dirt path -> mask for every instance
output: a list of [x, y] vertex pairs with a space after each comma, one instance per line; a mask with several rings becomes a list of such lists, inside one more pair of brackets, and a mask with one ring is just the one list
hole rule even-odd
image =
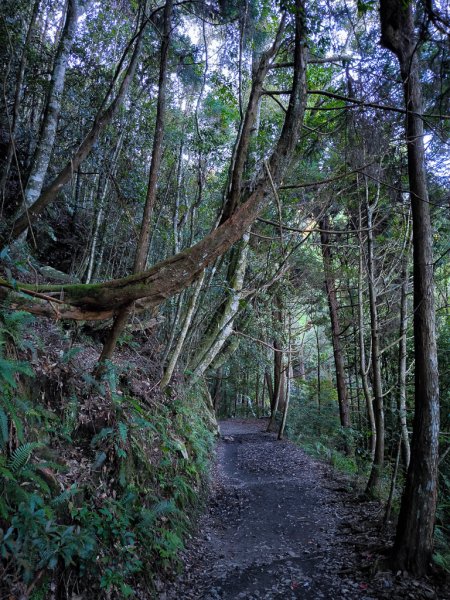
[[381, 582], [376, 593], [356, 572], [349, 576], [350, 554], [341, 544], [343, 521], [351, 519], [352, 508], [342, 511], [342, 485], [331, 476], [329, 467], [308, 457], [301, 449], [288, 442], [278, 442], [274, 435], [264, 433], [265, 421], [227, 421], [221, 423], [222, 438], [219, 443], [215, 477], [208, 512], [203, 519], [198, 537], [193, 541], [185, 555], [186, 569], [185, 574], [159, 595], [160, 600], [273, 599], [372, 600], [376, 598], [438, 598], [431, 589], [431, 595], [408, 596], [401, 585], [400, 593], [391, 578]]

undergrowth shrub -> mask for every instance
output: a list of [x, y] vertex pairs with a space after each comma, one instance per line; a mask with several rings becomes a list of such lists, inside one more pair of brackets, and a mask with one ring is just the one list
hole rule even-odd
[[[354, 428], [344, 428], [340, 426], [337, 392], [332, 382], [327, 380], [322, 380], [320, 384], [320, 393], [316, 381], [301, 381], [293, 387], [286, 430], [287, 436], [300, 445], [310, 454], [332, 464], [335, 468], [348, 474], [357, 476], [367, 472], [368, 465], [367, 461], [368, 455], [364, 445], [364, 435]], [[345, 451], [349, 447], [355, 451], [349, 457]]]
[[[117, 371], [109, 367], [104, 382], [98, 382], [88, 374], [79, 374], [79, 382], [74, 386], [75, 369], [70, 363], [77, 353], [73, 350], [63, 353], [65, 379], [50, 384], [51, 398], [32, 392], [33, 367], [31, 361], [18, 358], [35, 352], [29, 340], [25, 342], [24, 331], [31, 319], [23, 313], [1, 314], [0, 327], [0, 545], [1, 566], [0, 597], [28, 595], [35, 600], [47, 597], [50, 587], [61, 586], [61, 593], [69, 596], [81, 594], [83, 598], [132, 598], [143, 582], [148, 590], [162, 571], [176, 567], [183, 540], [191, 529], [200, 506], [214, 438], [211, 416], [203, 399], [205, 392], [199, 385], [182, 397], [157, 398], [149, 405], [125, 386], [119, 387]], [[95, 401], [108, 412], [109, 420], [106, 426], [89, 435], [79, 427], [83, 404]], [[77, 466], [72, 476], [69, 466], [75, 460]]]

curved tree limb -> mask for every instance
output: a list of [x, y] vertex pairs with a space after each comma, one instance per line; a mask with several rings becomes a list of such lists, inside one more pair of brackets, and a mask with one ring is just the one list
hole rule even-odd
[[[197, 279], [204, 269], [239, 240], [269, 202], [272, 195], [272, 188], [264, 168], [260, 172], [253, 189], [245, 188], [242, 193], [243, 203], [230, 218], [196, 244], [142, 272], [120, 279], [94, 284], [40, 285], [18, 284], [14, 287], [5, 280], [0, 280], [0, 297], [10, 301], [10, 305], [36, 314], [55, 317], [54, 310], [47, 307], [51, 300], [25, 298], [31, 292], [45, 293], [49, 298], [58, 298], [64, 303], [58, 307], [60, 317], [82, 320], [95, 320], [109, 317], [131, 302], [143, 299], [146, 309], [157, 306], [166, 299], [180, 292]], [[268, 162], [274, 185], [279, 186], [289, 164], [298, 139], [306, 102], [306, 64], [304, 32], [304, 13], [302, 0], [296, 0], [296, 13], [293, 85], [288, 107], [280, 137]]]

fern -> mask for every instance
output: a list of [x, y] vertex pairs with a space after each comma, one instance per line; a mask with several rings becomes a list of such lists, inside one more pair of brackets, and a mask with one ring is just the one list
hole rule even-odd
[[121, 421], [118, 424], [118, 429], [119, 437], [123, 444], [126, 444], [127, 440], [128, 431], [128, 427], [126, 423], [125, 423]]
[[37, 490], [45, 495], [51, 496], [51, 490], [49, 486], [45, 480], [32, 468], [22, 468], [21, 474], [21, 478], [29, 484], [32, 483], [31, 482], [35, 484]]
[[78, 487], [76, 483], [74, 483], [68, 489], [63, 491], [62, 493], [54, 498], [53, 499], [51, 503], [54, 507], [62, 505], [68, 501], [78, 490]]
[[63, 355], [62, 360], [63, 363], [68, 364], [76, 355], [82, 351], [82, 347], [72, 347], [67, 350]]
[[114, 432], [113, 428], [104, 428], [97, 434], [92, 437], [90, 444], [91, 447], [95, 447], [98, 443], [106, 439], [114, 433]]
[[151, 509], [145, 508], [141, 509], [141, 522], [139, 523], [139, 527], [142, 531], [146, 532], [150, 531], [154, 524], [156, 520], [160, 517], [167, 515], [173, 514], [179, 512], [175, 506], [172, 500], [162, 500], [154, 505]]
[[24, 342], [22, 334], [25, 326], [33, 321], [34, 319], [30, 314], [23, 311], [13, 311], [9, 312], [4, 312], [1, 314], [0, 331], [0, 345], [5, 342], [7, 338], [12, 341], [15, 345], [21, 349], [23, 348]]
[[4, 394], [0, 401], [3, 405], [3, 409], [9, 416], [15, 427], [18, 440], [22, 443], [23, 437], [23, 425], [22, 420], [19, 416], [17, 412], [16, 407], [14, 404], [6, 394]]
[[16, 473], [20, 471], [28, 461], [32, 454], [35, 449], [42, 447], [43, 444], [38, 442], [28, 442], [18, 447], [12, 454], [8, 464], [9, 468], [12, 473]]
[[21, 374], [29, 376], [33, 376], [33, 371], [29, 363], [22, 361], [18, 361], [6, 359], [0, 357], [0, 381], [3, 380], [3, 383], [13, 389], [17, 388], [17, 383], [15, 379], [15, 374]]

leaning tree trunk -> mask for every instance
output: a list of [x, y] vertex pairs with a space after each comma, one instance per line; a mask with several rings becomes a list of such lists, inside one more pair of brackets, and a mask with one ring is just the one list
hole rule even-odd
[[341, 426], [348, 429], [351, 425], [348, 396], [345, 373], [344, 357], [341, 345], [340, 336], [341, 331], [338, 310], [338, 304], [335, 281], [333, 273], [332, 260], [329, 233], [329, 217], [324, 217], [319, 224], [324, 273], [331, 325], [333, 351], [334, 357], [340, 419]]
[[193, 293], [189, 302], [186, 314], [181, 331], [179, 334], [176, 345], [170, 357], [168, 364], [161, 381], [161, 389], [163, 389], [169, 384], [179, 357], [195, 312], [197, 308], [199, 295], [204, 281], [205, 271], [202, 272], [195, 286]]
[[240, 308], [240, 303], [247, 264], [249, 233], [246, 233], [238, 248], [235, 249], [236, 256], [229, 277], [229, 286], [228, 293], [229, 295], [219, 313], [216, 317], [196, 355], [190, 366], [193, 373], [196, 378], [201, 377], [218, 354], [233, 331], [234, 320]]
[[55, 140], [57, 127], [65, 81], [65, 76], [71, 50], [75, 36], [78, 13], [78, 0], [68, 0], [67, 10], [64, 28], [59, 42], [55, 60], [41, 128], [32, 162], [30, 171], [24, 193], [25, 208], [28, 209], [37, 199], [41, 193], [48, 168]]
[[399, 63], [407, 112], [406, 121], [406, 135], [408, 162], [408, 170], [413, 227], [414, 333], [415, 365], [415, 409], [411, 450], [411, 458], [401, 505], [393, 553], [394, 567], [420, 575], [428, 570], [433, 550], [435, 517], [437, 497], [438, 459], [438, 441], [440, 420], [439, 409], [439, 390], [434, 298], [433, 263], [433, 240], [424, 157], [421, 84], [419, 77], [419, 68], [412, 5], [401, 0], [380, 0], [380, 11], [382, 35], [382, 44], [396, 55]]
[[[45, 209], [50, 204], [54, 201], [64, 186], [69, 182], [84, 160], [89, 155], [97, 140], [116, 114], [125, 97], [135, 72], [140, 54], [145, 26], [145, 22], [138, 33], [127, 46], [119, 63], [112, 83], [95, 118], [91, 128], [70, 159], [58, 174], [39, 195], [35, 201], [24, 212], [17, 216], [10, 235], [11, 240], [17, 239], [28, 227]], [[116, 94], [107, 107], [106, 105], [113, 87], [122, 72], [124, 62], [134, 41], [134, 47], [133, 52]], [[8, 242], [4, 239], [0, 239], [0, 245]]]

